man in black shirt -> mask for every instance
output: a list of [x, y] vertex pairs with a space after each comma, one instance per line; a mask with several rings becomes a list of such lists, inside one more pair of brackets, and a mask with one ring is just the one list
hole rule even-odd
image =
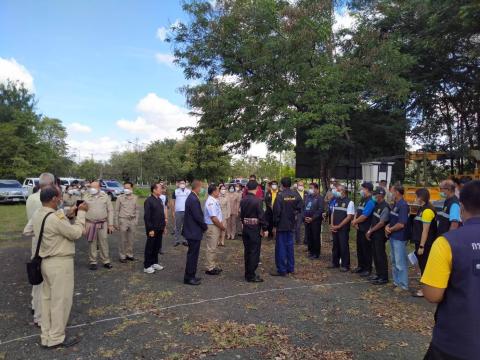
[[309, 187], [309, 191], [304, 200], [304, 205], [303, 220], [305, 224], [305, 238], [307, 242], [310, 259], [319, 259], [321, 250], [321, 226], [323, 217], [322, 216], [324, 209], [324, 199], [319, 192], [319, 185], [316, 183], [311, 183]]
[[160, 183], [155, 183], [151, 185], [151, 195], [144, 201], [144, 219], [147, 238], [144, 256], [144, 272], [150, 274], [154, 273], [157, 270], [163, 270], [163, 266], [158, 264], [158, 254], [162, 244], [162, 237], [166, 229], [165, 214], [165, 207], [161, 197], [162, 191], [162, 187]]
[[255, 272], [258, 266], [260, 255], [262, 233], [267, 229], [267, 224], [262, 206], [262, 201], [255, 196], [258, 185], [256, 181], [249, 181], [247, 184], [247, 190], [248, 192], [245, 198], [241, 200], [240, 207], [240, 216], [243, 226], [243, 231], [242, 236], [244, 244], [245, 276], [246, 281], [251, 282], [264, 282]]

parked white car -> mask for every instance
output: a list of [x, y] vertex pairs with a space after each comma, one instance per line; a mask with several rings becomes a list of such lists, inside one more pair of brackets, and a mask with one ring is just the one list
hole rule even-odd
[[63, 192], [65, 191], [66, 186], [68, 186], [72, 185], [72, 183], [76, 181], [77, 182], [81, 183], [85, 181], [85, 179], [71, 178], [65, 178], [61, 177], [60, 180], [61, 187]]
[[39, 184], [39, 178], [26, 178], [23, 183], [23, 189], [25, 189], [27, 193], [27, 197], [31, 195], [33, 192], [34, 187], [38, 186]]

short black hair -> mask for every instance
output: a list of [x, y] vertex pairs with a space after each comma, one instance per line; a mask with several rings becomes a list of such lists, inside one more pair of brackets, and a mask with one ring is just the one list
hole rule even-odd
[[215, 184], [210, 184], [208, 187], [208, 195], [211, 195], [216, 189], [217, 191], [217, 185]]
[[394, 189], [398, 192], [403, 196], [404, 194], [404, 187], [399, 183], [398, 183], [394, 185]]
[[50, 185], [43, 188], [40, 193], [40, 200], [42, 203], [49, 203], [54, 197], [58, 197], [59, 196], [58, 187], [57, 189], [56, 185]]
[[132, 182], [128, 181], [127, 181], [123, 183], [125, 184], [123, 185], [125, 185], [129, 184], [133, 189], [134, 185]]
[[157, 182], [152, 183], [150, 187], [151, 191], [152, 194], [153, 192], [156, 188], [159, 184], [160, 186], [160, 182], [159, 181]]
[[289, 177], [283, 177], [281, 180], [281, 182], [282, 186], [286, 188], [290, 188], [291, 186], [291, 178]]
[[471, 214], [476, 215], [480, 214], [480, 180], [472, 180], [464, 185], [460, 193], [460, 201], [467, 212]]
[[249, 191], [256, 190], [258, 186], [258, 183], [255, 181], [254, 180], [251, 180], [247, 183], [246, 187], [247, 185], [247, 190]]
[[319, 188], [319, 187], [318, 183], [313, 182], [309, 184], [311, 185], [309, 186], [311, 186], [318, 190]]
[[252, 179], [256, 180], [256, 176], [257, 175], [253, 174], [248, 177], [250, 178], [254, 178]]

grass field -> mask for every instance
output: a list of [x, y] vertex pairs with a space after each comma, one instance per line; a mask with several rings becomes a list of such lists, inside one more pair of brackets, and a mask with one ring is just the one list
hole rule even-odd
[[19, 238], [27, 222], [26, 212], [24, 204], [20, 204], [10, 205], [4, 204], [6, 205], [0, 205], [0, 240], [6, 240], [14, 238]]

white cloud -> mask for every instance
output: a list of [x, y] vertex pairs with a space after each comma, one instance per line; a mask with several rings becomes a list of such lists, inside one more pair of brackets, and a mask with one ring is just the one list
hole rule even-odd
[[354, 27], [355, 25], [355, 19], [350, 13], [346, 7], [335, 10], [334, 19], [334, 23], [333, 28], [334, 32], [336, 32], [342, 29], [349, 29]]
[[156, 37], [162, 41], [165, 41], [166, 37], [167, 39], [168, 30], [167, 28], [162, 26], [158, 28], [156, 33]]
[[92, 131], [92, 129], [88, 126], [75, 122], [67, 125], [67, 129], [68, 133], [91, 133]]
[[171, 54], [160, 53], [156, 53], [155, 56], [156, 59], [158, 63], [173, 67], [174, 65], [174, 61], [175, 57]]
[[168, 138], [181, 138], [183, 135], [176, 130], [181, 127], [192, 126], [196, 125], [196, 119], [190, 115], [187, 109], [178, 106], [165, 99], [160, 97], [154, 93], [149, 93], [137, 103], [136, 110], [140, 115], [134, 120], [126, 120], [124, 119], [117, 121], [117, 126], [133, 134], [145, 134], [148, 140], [154, 140]]
[[0, 57], [0, 83], [5, 83], [9, 80], [14, 82], [17, 81], [23, 84], [25, 88], [31, 91], [34, 91], [33, 77], [30, 73], [24, 66], [20, 64], [13, 58], [8, 59]]
[[74, 139], [69, 136], [67, 139], [71, 156], [77, 161], [92, 158], [96, 160], [108, 160], [113, 152], [121, 151], [125, 149], [127, 144], [111, 138], [109, 137], [104, 137], [80, 140]]

